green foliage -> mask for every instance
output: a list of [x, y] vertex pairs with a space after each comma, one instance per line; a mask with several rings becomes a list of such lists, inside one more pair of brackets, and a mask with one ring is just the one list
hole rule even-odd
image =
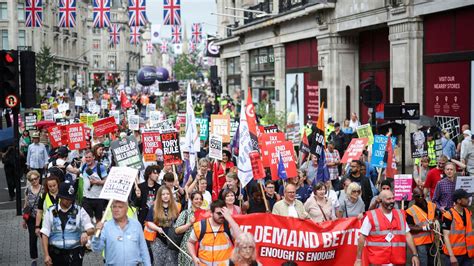
[[281, 131], [285, 133], [286, 125], [285, 112], [278, 112], [275, 110], [275, 106], [267, 101], [263, 101], [256, 105], [256, 112], [259, 117], [261, 117], [260, 120], [260, 124], [265, 125], [269, 125], [276, 124]]
[[178, 55], [173, 66], [173, 72], [177, 80], [184, 80], [197, 79], [200, 68], [199, 64], [197, 62], [197, 56], [194, 54], [189, 55], [184, 53], [179, 55]]
[[36, 75], [37, 83], [43, 85], [43, 88], [50, 84], [56, 83], [59, 79], [58, 72], [57, 74], [57, 69], [54, 64], [54, 55], [51, 54], [50, 48], [43, 44], [42, 48], [36, 56]]

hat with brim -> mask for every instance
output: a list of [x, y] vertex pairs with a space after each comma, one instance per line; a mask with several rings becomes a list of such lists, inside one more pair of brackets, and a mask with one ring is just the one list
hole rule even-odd
[[58, 193], [58, 197], [62, 199], [73, 200], [75, 199], [75, 189], [72, 183], [66, 181], [62, 183], [61, 182]]

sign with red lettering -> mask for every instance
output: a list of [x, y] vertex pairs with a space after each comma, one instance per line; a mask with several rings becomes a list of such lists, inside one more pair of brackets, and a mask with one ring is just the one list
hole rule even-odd
[[156, 161], [156, 151], [157, 149], [161, 149], [161, 141], [159, 132], [144, 132], [142, 135], [143, 153], [143, 157], [145, 162], [151, 162]]
[[94, 129], [94, 136], [101, 136], [106, 134], [115, 132], [118, 128], [117, 124], [115, 122], [115, 118], [112, 116], [105, 118], [97, 121], [92, 124]]
[[286, 172], [288, 178], [293, 178], [297, 176], [297, 170], [295, 160], [295, 156], [293, 144], [291, 141], [283, 141], [273, 144], [267, 145], [267, 151], [269, 152], [270, 160], [270, 168], [273, 181], [274, 180], [278, 180], [278, 164], [279, 156], [281, 155]]
[[337, 219], [339, 220], [316, 223], [310, 220], [306, 220], [270, 214], [260, 213], [256, 214], [238, 215], [232, 216], [243, 231], [253, 235], [256, 243], [256, 249], [257, 261], [264, 265], [280, 265], [287, 261], [294, 261], [300, 266], [354, 265], [356, 259], [358, 236], [361, 223], [357, 218]]
[[[305, 83], [304, 96], [304, 124], [307, 124], [307, 117], [310, 115], [315, 122], [319, 115], [319, 111], [320, 106], [319, 99], [319, 94], [318, 79], [311, 79], [312, 73], [306, 72], [304, 76]], [[300, 124], [301, 127], [303, 124]]]
[[161, 140], [163, 152], [163, 157], [165, 165], [175, 165], [180, 164], [182, 163], [180, 150], [179, 143], [179, 137], [178, 132], [167, 132], [161, 134]]
[[411, 201], [412, 199], [412, 186], [413, 178], [411, 174], [402, 174], [398, 175], [394, 175], [394, 197], [396, 201], [406, 200]]
[[249, 154], [250, 159], [252, 168], [253, 177], [255, 180], [263, 178], [265, 178], [265, 172], [260, 154], [258, 151], [250, 151]]
[[65, 129], [67, 133], [68, 137], [68, 146], [70, 150], [76, 150], [85, 149], [87, 146], [86, 139], [86, 135], [84, 129], [84, 125], [81, 123], [76, 123], [78, 124], [73, 124], [65, 126]]
[[61, 131], [62, 126], [61, 126], [58, 125], [54, 126], [47, 128], [50, 142], [52, 147], [55, 148], [56, 148], [63, 145], [62, 138], [62, 129]]
[[368, 141], [368, 138], [354, 138], [356, 139], [352, 139], [346, 151], [343, 156], [342, 160], [341, 161], [342, 163], [346, 163], [350, 162], [354, 160], [359, 160], [360, 156], [361, 156], [363, 151], [367, 145]]
[[211, 115], [211, 121], [210, 130], [211, 134], [218, 135], [222, 136], [223, 140], [223, 143], [229, 143], [230, 141], [230, 132], [231, 128], [230, 123], [230, 116], [228, 115]]
[[261, 148], [262, 152], [262, 156], [263, 166], [266, 167], [270, 167], [270, 161], [271, 159], [268, 150], [268, 145], [278, 143], [284, 141], [285, 141], [285, 134], [281, 132], [277, 132], [279, 133], [266, 133], [262, 134], [259, 138], [259, 145]]

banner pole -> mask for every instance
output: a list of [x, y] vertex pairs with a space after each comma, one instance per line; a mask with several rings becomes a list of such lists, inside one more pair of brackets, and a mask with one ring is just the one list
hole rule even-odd
[[263, 187], [262, 182], [259, 182], [259, 186], [260, 186], [264, 202], [267, 214], [268, 213], [270, 212], [268, 203], [267, 201], [265, 192]]
[[[108, 203], [102, 218], [100, 222], [103, 224], [105, 221], [109, 211], [110, 211], [111, 206], [114, 200], [112, 198]], [[95, 237], [99, 237], [101, 233], [101, 230], [97, 230], [95, 233]]]

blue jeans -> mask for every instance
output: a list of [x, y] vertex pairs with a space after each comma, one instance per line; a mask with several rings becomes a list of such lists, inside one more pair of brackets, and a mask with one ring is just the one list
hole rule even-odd
[[[456, 256], [457, 261], [459, 266], [472, 266], [473, 264], [473, 263], [472, 259], [467, 256], [469, 255], [464, 255], [460, 256]], [[445, 266], [449, 266], [451, 265], [449, 256], [443, 254], [443, 265]]]
[[[432, 244], [426, 244], [424, 245], [420, 245], [416, 246], [417, 251], [419, 256], [420, 264], [420, 266], [425, 266], [434, 265], [434, 258], [431, 254], [430, 256], [430, 250], [432, 246]], [[437, 250], [433, 250], [434, 253]]]

